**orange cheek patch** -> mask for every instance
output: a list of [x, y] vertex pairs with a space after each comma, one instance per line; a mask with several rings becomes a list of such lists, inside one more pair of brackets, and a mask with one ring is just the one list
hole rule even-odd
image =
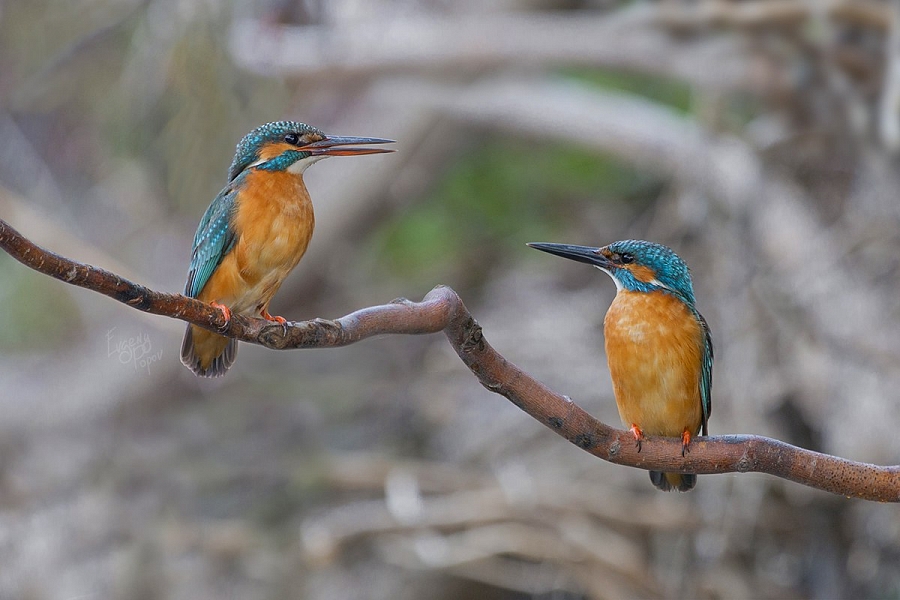
[[262, 161], [267, 161], [280, 155], [284, 152], [291, 149], [297, 149], [293, 146], [286, 143], [274, 143], [264, 146], [260, 151], [259, 157]]
[[656, 273], [652, 268], [641, 265], [629, 265], [627, 267], [632, 273], [636, 279], [647, 284], [656, 278]]

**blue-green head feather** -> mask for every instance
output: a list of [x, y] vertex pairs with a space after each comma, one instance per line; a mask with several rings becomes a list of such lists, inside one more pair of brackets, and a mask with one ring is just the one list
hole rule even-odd
[[638, 240], [622, 240], [600, 248], [562, 244], [533, 243], [528, 246], [553, 254], [592, 265], [608, 273], [615, 281], [619, 289], [637, 292], [661, 291], [673, 294], [693, 308], [695, 299], [690, 272], [685, 262], [669, 248], [660, 244]]
[[[661, 289], [672, 292], [691, 305], [695, 305], [695, 299], [690, 272], [686, 263], [672, 250], [666, 246], [651, 242], [639, 240], [622, 240], [606, 246], [612, 266], [606, 270], [625, 290], [646, 292]], [[653, 274], [643, 271], [641, 267], [651, 270]]]
[[[246, 135], [237, 145], [233, 161], [229, 169], [229, 181], [233, 180], [248, 167], [261, 160], [261, 150], [271, 144], [280, 144], [284, 143], [295, 146], [324, 139], [326, 135], [316, 128], [298, 121], [279, 121], [266, 124], [256, 128]], [[308, 157], [310, 153], [292, 149], [264, 163], [272, 170], [281, 170], [285, 169], [298, 160]]]
[[365, 147], [359, 146], [393, 143], [389, 139], [365, 137], [326, 136], [322, 131], [303, 123], [295, 121], [278, 121], [261, 126], [247, 134], [238, 144], [233, 161], [229, 170], [229, 182], [235, 181], [238, 176], [252, 167], [264, 171], [290, 171], [295, 174], [302, 174], [309, 165], [329, 156], [353, 156], [394, 152], [389, 149]]

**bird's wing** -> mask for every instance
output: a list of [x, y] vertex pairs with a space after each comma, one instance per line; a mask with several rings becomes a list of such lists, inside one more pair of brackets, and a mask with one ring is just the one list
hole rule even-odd
[[711, 335], [709, 327], [706, 321], [699, 312], [694, 311], [701, 325], [704, 332], [704, 344], [702, 358], [700, 385], [700, 390], [702, 413], [702, 435], [708, 435], [708, 420], [711, 414], [712, 407], [711, 398], [712, 373], [714, 353]]
[[234, 246], [237, 236], [232, 224], [234, 210], [238, 186], [230, 185], [219, 193], [210, 205], [202, 218], [195, 235], [189, 272], [184, 294], [191, 297], [197, 297], [223, 258]]

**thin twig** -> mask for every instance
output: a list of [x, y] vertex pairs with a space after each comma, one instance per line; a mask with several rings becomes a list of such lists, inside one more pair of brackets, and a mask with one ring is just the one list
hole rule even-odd
[[681, 457], [681, 439], [648, 437], [639, 452], [630, 433], [610, 427], [591, 416], [568, 398], [555, 393], [498, 354], [484, 338], [482, 330], [456, 293], [448, 287], [436, 286], [420, 303], [401, 299], [386, 305], [365, 308], [338, 319], [288, 323], [286, 329], [265, 320], [234, 315], [227, 323], [218, 309], [182, 295], [156, 292], [102, 269], [67, 259], [36, 246], [0, 219], [0, 247], [28, 267], [71, 284], [101, 293], [142, 311], [176, 318], [245, 341], [276, 349], [334, 347], [348, 345], [379, 334], [423, 334], [443, 331], [464, 363], [487, 389], [504, 396], [525, 412], [583, 450], [605, 460], [637, 468], [705, 474], [737, 472], [766, 473], [840, 495], [878, 501], [900, 502], [900, 466], [881, 467], [805, 450], [768, 437], [740, 435], [696, 438], [687, 456]]

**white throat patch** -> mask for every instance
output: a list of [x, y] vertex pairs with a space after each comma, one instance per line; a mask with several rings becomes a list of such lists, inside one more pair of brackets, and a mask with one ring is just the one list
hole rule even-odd
[[594, 265], [594, 266], [608, 275], [612, 278], [616, 287], [617, 293], [623, 290], [624, 288], [620, 281], [608, 270], [602, 267]]
[[666, 289], [673, 292], [675, 291], [669, 286], [654, 278], [649, 283], [656, 286]]
[[[297, 161], [293, 163], [288, 167], [287, 171], [293, 174], [302, 175], [308, 167], [317, 162], [328, 157], [327, 155], [323, 156], [311, 156]], [[248, 168], [257, 167], [273, 159], [260, 159], [248, 165]]]
[[317, 162], [329, 157], [325, 155], [318, 156], [311, 156], [297, 161], [290, 165], [287, 170], [290, 173], [299, 175], [303, 174], [308, 167]]

